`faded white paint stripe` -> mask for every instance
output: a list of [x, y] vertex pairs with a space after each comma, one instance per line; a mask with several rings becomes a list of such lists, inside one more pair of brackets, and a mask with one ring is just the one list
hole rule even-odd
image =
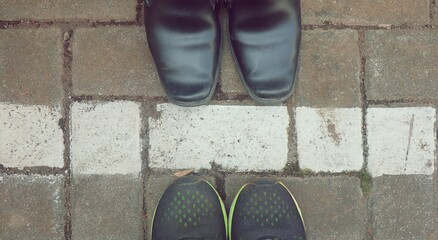
[[71, 154], [72, 168], [74, 173], [85, 174], [129, 174], [138, 175], [141, 171], [141, 145], [140, 136], [141, 122], [139, 104], [131, 102], [121, 101], [115, 102], [88, 102], [74, 103], [71, 108]]
[[38, 106], [29, 106], [4, 103], [0, 103], [0, 163], [6, 167], [14, 167], [19, 168], [45, 166], [62, 168], [64, 165], [64, 160], [63, 153], [64, 149], [63, 140], [63, 134], [59, 124], [61, 117], [61, 112], [59, 107]]
[[428, 175], [433, 174], [434, 170], [435, 136], [434, 128], [436, 119], [436, 109], [429, 107], [414, 107], [412, 108], [372, 108], [368, 109], [367, 119], [368, 143], [369, 148], [368, 167], [371, 174], [375, 177], [386, 174], [391, 175], [427, 174]]
[[300, 168], [307, 169], [318, 172], [322, 171], [327, 172], [357, 171], [361, 169], [363, 165], [362, 134], [361, 131], [362, 119], [361, 109], [357, 108], [312, 108], [300, 107], [296, 109], [297, 146]]
[[184, 108], [169, 104], [158, 104], [157, 109], [161, 115], [156, 119], [149, 117], [149, 141], [150, 145], [149, 152], [149, 167], [156, 168], [182, 169], [186, 168], [209, 169], [212, 163], [216, 163], [227, 169], [238, 171], [251, 171], [280, 170], [284, 168], [287, 161], [288, 147], [288, 132], [289, 116], [286, 106], [241, 106], [213, 105], [191, 108]]

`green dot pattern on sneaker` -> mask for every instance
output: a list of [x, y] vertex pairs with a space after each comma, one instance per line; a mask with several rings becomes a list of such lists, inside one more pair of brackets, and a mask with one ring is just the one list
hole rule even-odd
[[222, 240], [226, 238], [226, 231], [224, 217], [226, 214], [221, 205], [221, 201], [216, 192], [205, 180], [194, 180], [191, 178], [170, 186], [162, 196], [156, 209], [152, 229], [152, 240], [191, 238], [214, 239]]
[[274, 182], [265, 182], [258, 184], [250, 184], [245, 186], [239, 194], [235, 202], [234, 209], [231, 221], [231, 231], [232, 239], [265, 239], [273, 239], [277, 238], [282, 239], [305, 239], [305, 232], [304, 225], [297, 207], [291, 195], [285, 187]]
[[172, 198], [170, 204], [174, 208], [168, 207], [166, 208], [162, 215], [157, 217], [157, 220], [163, 223], [168, 222], [175, 220], [185, 228], [197, 226], [202, 223], [203, 219], [207, 217], [213, 217], [213, 215], [218, 213], [213, 206], [213, 202], [209, 199], [202, 195], [200, 195], [199, 191], [193, 191], [189, 190], [185, 192], [177, 191], [176, 196]]
[[241, 211], [238, 211], [238, 215], [245, 220], [250, 219], [254, 220], [261, 227], [269, 225], [274, 227], [281, 222], [286, 218], [290, 218], [291, 214], [289, 210], [290, 208], [282, 198], [275, 192], [271, 193], [267, 191], [264, 191], [260, 193], [255, 193], [249, 196], [249, 200], [243, 206]]

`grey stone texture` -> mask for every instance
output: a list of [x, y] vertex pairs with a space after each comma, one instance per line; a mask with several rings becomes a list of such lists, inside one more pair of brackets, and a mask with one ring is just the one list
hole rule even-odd
[[47, 28], [45, 29], [26, 29], [0, 30], [0, 101], [19, 104], [56, 105], [60, 103], [63, 97], [63, 86], [61, 78], [63, 68], [62, 55], [62, 47], [61, 30], [54, 28]]
[[29, 176], [19, 175], [0, 175], [0, 239], [32, 239], [36, 240], [57, 239], [64, 239], [64, 218], [65, 214], [64, 205], [64, 178], [61, 176], [41, 176], [33, 175]]
[[147, 48], [146, 34], [143, 27], [112, 27], [82, 28], [75, 31], [73, 38], [73, 44], [72, 48], [73, 54], [72, 72], [73, 86], [73, 94], [78, 95], [98, 95], [131, 96], [147, 96], [151, 97], [160, 96], [164, 96], [152, 57], [148, 47]]
[[437, 46], [438, 38], [438, 32], [433, 30], [391, 30], [387, 31], [370, 31], [366, 33], [366, 88], [368, 100], [391, 100], [410, 99], [417, 100], [438, 99], [438, 69], [437, 65], [438, 59], [438, 50]]
[[358, 1], [344, 0], [339, 0], [335, 1], [329, 0], [307, 0], [301, 2], [303, 24], [322, 24], [326, 22], [340, 23], [352, 25], [375, 25], [382, 24], [405, 25], [423, 25], [429, 23], [429, 0], [418, 0], [414, 1], [408, 0], [387, 0], [383, 1], [365, 0]]
[[[360, 183], [359, 179], [351, 177], [316, 177], [314, 178], [279, 178], [291, 191], [294, 195], [302, 211], [306, 226], [307, 235], [308, 239], [331, 239], [342, 240], [361, 239], [365, 237], [365, 228], [363, 216], [362, 193], [360, 189]], [[226, 178], [225, 187], [227, 195], [227, 200], [228, 206], [240, 188], [244, 184], [252, 180], [257, 179], [257, 177], [249, 175], [243, 176], [233, 175]]]
[[294, 103], [296, 106], [315, 107], [360, 107], [360, 61], [358, 39], [358, 33], [354, 30], [316, 30], [312, 31], [303, 31], [300, 55], [300, 62], [298, 80], [296, 84], [294, 95]]
[[437, 215], [436, 200], [434, 196], [434, 186], [432, 176], [420, 175], [409, 175], [407, 176], [383, 176], [374, 179], [369, 204], [372, 217], [374, 233], [374, 239], [425, 239], [429, 240], [436, 239], [437, 221]]
[[121, 175], [74, 175], [72, 189], [72, 239], [77, 240], [83, 240], [88, 239], [92, 240], [109, 239], [143, 239], [143, 214], [142, 207], [143, 195], [142, 179]]
[[0, 20], [17, 20], [21, 19], [44, 20], [50, 20], [54, 19], [65, 20], [75, 19], [106, 20], [135, 20], [137, 0], [95, 0], [91, 1], [87, 0], [77, 0], [73, 1], [69, 0], [34, 0], [31, 2], [24, 0], [0, 0]]
[[228, 32], [228, 28], [226, 19], [228, 16], [225, 9], [223, 8], [221, 9], [222, 37], [222, 52], [220, 68], [220, 79], [219, 84], [220, 82], [222, 92], [232, 97], [233, 96], [243, 94], [248, 94], [242, 83], [238, 72], [237, 67], [232, 55], [231, 48], [229, 42], [228, 36], [229, 36]]
[[432, 16], [431, 14], [432, 19], [431, 23], [437, 25], [438, 23], [438, 4], [437, 0], [429, 0], [434, 3], [432, 11]]

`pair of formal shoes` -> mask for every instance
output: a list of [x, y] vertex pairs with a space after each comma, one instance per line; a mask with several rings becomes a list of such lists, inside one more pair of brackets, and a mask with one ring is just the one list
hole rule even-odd
[[[145, 24], [148, 42], [163, 87], [170, 100], [179, 105], [186, 106], [195, 106], [205, 104], [212, 98], [217, 84], [221, 51], [221, 32], [218, 0], [146, 0], [145, 13]], [[260, 104], [272, 104], [285, 101], [292, 93], [296, 74], [301, 34], [301, 20], [299, 0], [224, 0], [228, 10], [228, 37], [234, 58], [243, 83], [252, 98]]]
[[184, 177], [175, 181], [163, 194], [154, 213], [152, 229], [152, 240], [198, 240], [202, 239], [215, 240], [233, 239], [238, 240], [306, 240], [305, 228], [301, 212], [292, 194], [280, 181], [260, 180], [245, 185], [240, 189], [231, 206], [228, 219], [225, 207], [218, 193], [208, 181], [195, 177]]

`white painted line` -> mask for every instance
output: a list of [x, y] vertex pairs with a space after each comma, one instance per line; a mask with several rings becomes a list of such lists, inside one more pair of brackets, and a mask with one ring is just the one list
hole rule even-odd
[[296, 111], [297, 144], [300, 169], [309, 169], [317, 172], [321, 171], [328, 172], [356, 171], [361, 169], [363, 165], [363, 155], [361, 125], [361, 109], [357, 108], [339, 108], [335, 109], [327, 108], [312, 108], [298, 107]]
[[424, 174], [428, 175], [433, 174], [434, 170], [435, 137], [434, 126], [436, 119], [436, 112], [434, 108], [428, 107], [418, 107], [416, 108], [372, 108], [368, 109], [367, 118], [368, 143], [369, 149], [368, 168], [373, 177], [377, 177], [385, 174], [390, 175]]
[[63, 140], [63, 134], [59, 124], [61, 117], [60, 107], [36, 106], [28, 106], [4, 103], [0, 103], [0, 163], [6, 167], [14, 167], [19, 168], [45, 166], [62, 168], [64, 165], [64, 160], [63, 153], [64, 149]]
[[282, 170], [287, 162], [288, 148], [288, 132], [289, 116], [286, 106], [240, 106], [214, 105], [191, 108], [184, 108], [169, 104], [158, 104], [157, 109], [161, 115], [156, 119], [149, 118], [149, 141], [150, 145], [149, 154], [149, 166], [153, 168], [186, 169], [184, 168], [209, 169], [212, 162], [220, 165], [224, 168], [237, 171], [249, 171]]
[[141, 148], [140, 133], [141, 125], [139, 104], [131, 102], [119, 101], [117, 102], [98, 102], [74, 103], [71, 108], [71, 154], [72, 168], [74, 173], [85, 174], [139, 174], [141, 171]]

